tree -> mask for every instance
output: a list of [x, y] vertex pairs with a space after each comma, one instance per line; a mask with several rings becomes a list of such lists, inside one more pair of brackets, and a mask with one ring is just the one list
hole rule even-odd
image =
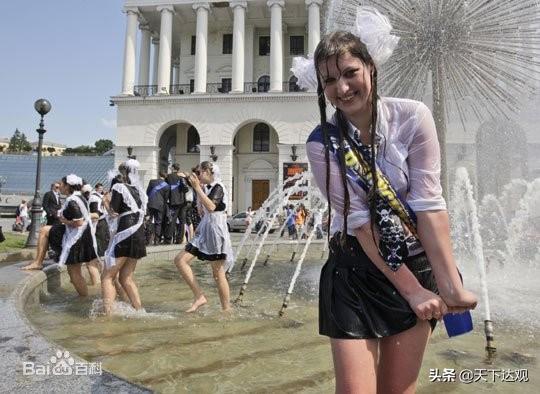
[[53, 147], [47, 147], [47, 151], [51, 154], [55, 152], [57, 150]]
[[86, 154], [86, 155], [95, 153], [95, 148], [87, 145], [82, 145], [72, 148], [66, 148], [64, 152], [66, 154]]
[[16, 129], [12, 137], [11, 137], [8, 149], [8, 152], [27, 152], [32, 150], [32, 148], [26, 137], [24, 133], [22, 133], [17, 129]]
[[97, 154], [102, 154], [112, 149], [113, 149], [114, 145], [112, 141], [107, 139], [100, 139], [95, 142], [95, 150]]

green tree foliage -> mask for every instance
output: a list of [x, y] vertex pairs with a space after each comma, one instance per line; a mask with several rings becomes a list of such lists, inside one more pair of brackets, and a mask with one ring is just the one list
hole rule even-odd
[[8, 148], [8, 152], [28, 152], [32, 150], [32, 148], [24, 133], [21, 133], [17, 128], [10, 140], [10, 143]]
[[112, 141], [107, 139], [100, 139], [95, 142], [95, 150], [97, 154], [102, 154], [110, 150], [114, 147], [114, 145]]

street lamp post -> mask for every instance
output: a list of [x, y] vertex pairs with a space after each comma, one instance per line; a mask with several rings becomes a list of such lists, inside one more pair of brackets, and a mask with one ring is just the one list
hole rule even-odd
[[44, 117], [51, 109], [51, 105], [49, 101], [45, 99], [38, 99], [34, 104], [35, 109], [41, 116], [41, 120], [39, 124], [39, 128], [36, 130], [39, 134], [39, 138], [37, 154], [37, 161], [36, 180], [35, 191], [31, 211], [31, 227], [26, 244], [27, 247], [32, 247], [37, 246], [38, 237], [41, 225], [42, 211], [42, 204], [40, 196], [41, 159], [42, 155], [43, 136], [46, 131], [44, 128]]

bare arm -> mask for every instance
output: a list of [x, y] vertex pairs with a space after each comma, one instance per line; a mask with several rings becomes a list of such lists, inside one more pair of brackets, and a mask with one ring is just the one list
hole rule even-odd
[[477, 303], [477, 299], [474, 294], [464, 289], [459, 275], [452, 251], [449, 221], [447, 211], [443, 210], [429, 211], [417, 212], [419, 238], [431, 264], [441, 297], [445, 300], [451, 311], [461, 311], [469, 309], [474, 309]]
[[195, 175], [191, 174], [189, 178], [189, 179], [194, 191], [197, 193], [197, 197], [201, 203], [209, 212], [213, 212], [216, 208], [216, 206], [212, 200], [208, 198], [208, 197], [202, 188], [198, 178]]
[[361, 227], [355, 230], [355, 234], [362, 248], [366, 254], [373, 263], [386, 277], [396, 288], [401, 295], [405, 298], [417, 316], [421, 319], [428, 320], [434, 317], [439, 318], [443, 316], [447, 311], [446, 305], [439, 296], [421, 286], [417, 279], [407, 266], [403, 265], [396, 271], [392, 271], [380, 255], [374, 242], [370, 223], [366, 223]]

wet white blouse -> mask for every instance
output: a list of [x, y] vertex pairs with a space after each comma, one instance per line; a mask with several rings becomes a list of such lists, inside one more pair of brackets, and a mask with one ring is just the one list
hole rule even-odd
[[[436, 130], [432, 114], [425, 104], [412, 100], [396, 98], [381, 98], [379, 104], [377, 133], [382, 138], [377, 157], [377, 163], [381, 170], [387, 177], [399, 196], [405, 199], [413, 211], [446, 210], [446, 205], [440, 183], [440, 153]], [[349, 181], [347, 185], [350, 197], [347, 234], [354, 235], [354, 230], [369, 222], [370, 217], [366, 193], [361, 187]], [[332, 219], [331, 234], [343, 228], [343, 217], [344, 191], [338, 164], [336, 158], [330, 153], [330, 198], [333, 212]], [[326, 197], [326, 167], [323, 140], [314, 134], [321, 132], [315, 129], [309, 139], [306, 148], [314, 180], [324, 196]], [[357, 128], [349, 123], [351, 136]], [[332, 118], [329, 123], [336, 124], [336, 120]]]

